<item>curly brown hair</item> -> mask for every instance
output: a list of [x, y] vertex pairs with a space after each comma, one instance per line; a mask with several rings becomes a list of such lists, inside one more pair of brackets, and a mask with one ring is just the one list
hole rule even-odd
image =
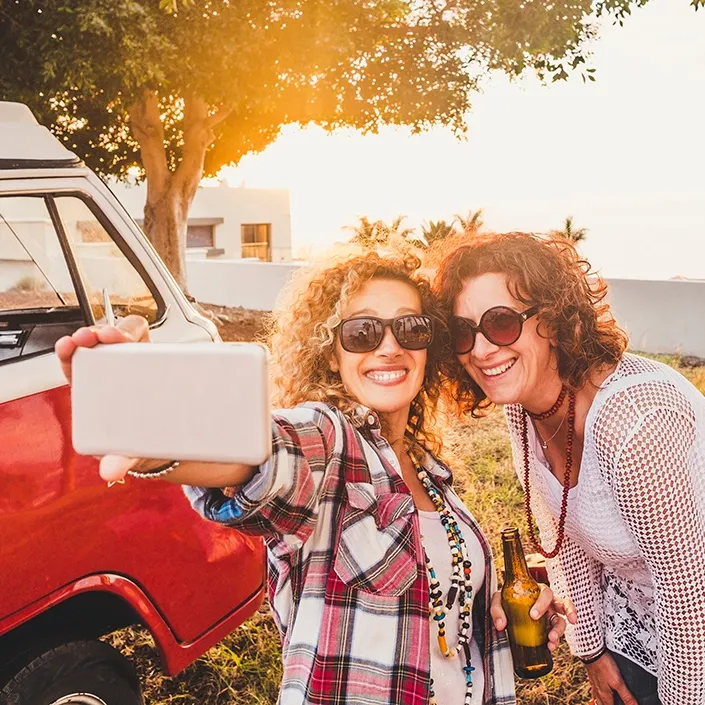
[[447, 346], [447, 329], [428, 279], [420, 273], [421, 262], [417, 257], [408, 254], [384, 256], [371, 252], [338, 261], [319, 268], [308, 268], [299, 272], [281, 294], [270, 324], [267, 337], [272, 356], [274, 404], [282, 408], [289, 408], [301, 403], [315, 401], [329, 403], [348, 415], [359, 403], [346, 390], [338, 373], [330, 370], [329, 361], [335, 350], [336, 328], [342, 320], [341, 313], [350, 299], [371, 279], [389, 279], [406, 282], [419, 293], [423, 312], [434, 320], [434, 340], [428, 351], [423, 386], [412, 402], [406, 429], [407, 440], [421, 444], [434, 453], [441, 452], [441, 435], [435, 425], [441, 382], [441, 348]]
[[[616, 364], [626, 349], [628, 341], [626, 333], [618, 327], [608, 305], [604, 300], [607, 292], [607, 283], [592, 271], [589, 263], [581, 257], [572, 243], [563, 237], [549, 237], [518, 232], [473, 237], [447, 254], [441, 263], [434, 284], [434, 289], [447, 320], [452, 314], [454, 304], [467, 279], [487, 273], [507, 274], [511, 296], [529, 306], [538, 305], [539, 333], [551, 338], [555, 343], [559, 374], [565, 385], [576, 391], [584, 385], [594, 371], [604, 365]], [[451, 350], [447, 348], [443, 361], [443, 369], [449, 380], [449, 397], [461, 415], [468, 412], [480, 417], [492, 404], [480, 387], [467, 374]]]

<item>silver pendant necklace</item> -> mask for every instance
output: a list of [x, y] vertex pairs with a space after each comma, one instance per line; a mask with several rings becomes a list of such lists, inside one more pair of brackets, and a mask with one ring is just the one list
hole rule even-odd
[[540, 444], [543, 450], [546, 450], [549, 442], [554, 439], [561, 429], [567, 415], [567, 411], [563, 416], [559, 425], [555, 432], [546, 440], [543, 439], [537, 425], [534, 422], [534, 427], [536, 431], [539, 438]]

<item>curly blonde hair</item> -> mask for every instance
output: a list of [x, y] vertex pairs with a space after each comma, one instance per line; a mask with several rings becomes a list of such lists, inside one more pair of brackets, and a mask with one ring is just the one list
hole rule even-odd
[[[629, 343], [626, 333], [618, 327], [605, 299], [607, 291], [606, 283], [592, 271], [589, 262], [583, 259], [570, 241], [561, 237], [548, 237], [518, 232], [512, 232], [472, 238], [450, 252], [441, 263], [434, 284], [434, 289], [445, 315], [450, 318], [455, 302], [467, 280], [486, 273], [502, 273], [507, 275], [510, 292], [514, 298], [528, 306], [539, 305], [539, 331], [543, 330], [554, 340], [559, 374], [564, 383], [573, 390], [581, 389], [596, 369], [619, 361]], [[461, 414], [469, 412], [474, 416], [481, 416], [492, 404], [482, 390], [464, 370], [453, 353], [448, 350], [442, 363], [449, 380], [448, 392]]]
[[438, 309], [428, 279], [420, 273], [421, 262], [417, 257], [407, 254], [384, 256], [372, 252], [336, 262], [323, 267], [302, 270], [283, 291], [270, 321], [267, 339], [272, 355], [272, 369], [275, 406], [289, 408], [301, 403], [315, 401], [331, 404], [347, 415], [360, 403], [348, 394], [338, 373], [331, 370], [329, 362], [335, 352], [336, 330], [342, 319], [342, 312], [348, 301], [372, 279], [389, 279], [408, 283], [420, 296], [423, 312], [434, 320], [434, 341], [428, 349], [423, 386], [412, 402], [406, 428], [407, 441], [419, 443], [437, 454], [442, 449], [441, 434], [434, 428], [441, 381], [440, 364], [440, 350], [447, 338], [445, 322]]

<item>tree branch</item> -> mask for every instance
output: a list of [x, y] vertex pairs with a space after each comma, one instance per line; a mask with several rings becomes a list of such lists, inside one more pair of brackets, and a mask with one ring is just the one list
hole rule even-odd
[[207, 150], [216, 138], [214, 128], [224, 120], [232, 113], [234, 106], [230, 105], [224, 106], [213, 115], [209, 115], [209, 105], [204, 99], [198, 96], [189, 96], [184, 99], [184, 141], [182, 159], [173, 177], [173, 187], [178, 188], [186, 204], [190, 205], [203, 175], [205, 155]]
[[225, 104], [215, 113], [208, 118], [207, 123], [209, 129], [212, 130], [218, 125], [229, 117], [232, 113], [234, 109], [234, 104]]
[[138, 101], [127, 108], [133, 133], [140, 147], [140, 151], [147, 178], [148, 203], [158, 199], [167, 189], [170, 177], [164, 140], [164, 131], [159, 108], [158, 96], [155, 91], [146, 90]]
[[208, 129], [208, 104], [200, 97], [189, 96], [184, 98], [184, 118], [182, 159], [173, 176], [172, 187], [179, 192], [181, 207], [187, 210], [195, 196], [196, 191], [203, 176], [205, 156], [207, 150], [214, 138], [212, 131]]
[[184, 109], [183, 132], [186, 134], [195, 128], [197, 128], [205, 123], [208, 117], [209, 105], [202, 97], [187, 94], [184, 98]]

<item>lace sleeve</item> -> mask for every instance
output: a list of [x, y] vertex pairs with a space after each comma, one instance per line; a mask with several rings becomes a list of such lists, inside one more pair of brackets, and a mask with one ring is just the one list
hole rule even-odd
[[[547, 569], [550, 586], [557, 596], [570, 599], [576, 606], [578, 621], [576, 625], [567, 625], [565, 637], [572, 653], [577, 656], [588, 657], [600, 650], [604, 644], [604, 630], [602, 624], [602, 599], [600, 589], [602, 564], [587, 554], [578, 544], [565, 535], [562, 548], [555, 558], [547, 560]], [[557, 540], [557, 524], [540, 492], [532, 493], [532, 510], [538, 526], [542, 545], [552, 548]], [[520, 483], [523, 488], [523, 469], [521, 463], [523, 455], [521, 441], [521, 411], [517, 405], [506, 405], [505, 410], [510, 436], [515, 468]]]
[[695, 415], [682, 398], [679, 404], [652, 408], [640, 417], [615, 457], [612, 472], [613, 491], [623, 518], [633, 535], [653, 577], [655, 588], [656, 623], [658, 636], [658, 673], [659, 695], [664, 705], [705, 705], [705, 467], [702, 431], [698, 433]]
[[[604, 645], [604, 631], [602, 621], [602, 603], [600, 589], [600, 581], [602, 566], [599, 562], [587, 555], [579, 545], [566, 536], [558, 556], [547, 561], [547, 569], [550, 585], [557, 596], [570, 599], [575, 605], [578, 618], [577, 625], [567, 624], [565, 637], [572, 654], [581, 657], [588, 657], [598, 652]], [[537, 516], [543, 544], [552, 547], [555, 543], [557, 532], [549, 532], [540, 527], [542, 523]]]

